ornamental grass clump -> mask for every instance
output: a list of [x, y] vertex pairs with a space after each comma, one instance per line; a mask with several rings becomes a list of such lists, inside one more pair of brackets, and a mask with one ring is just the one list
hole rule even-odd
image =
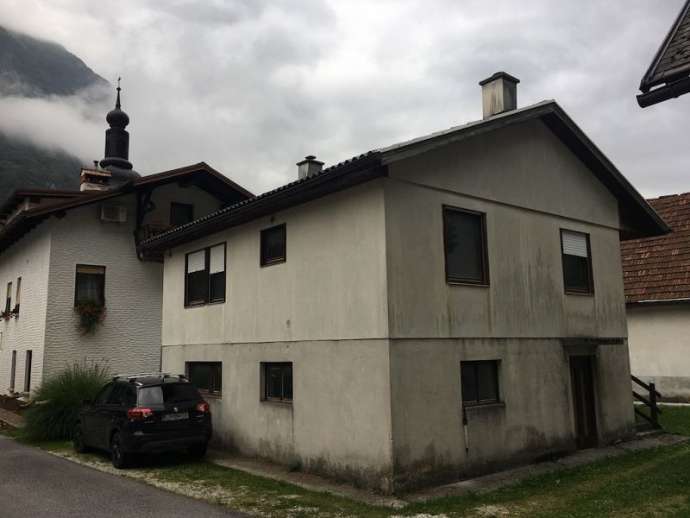
[[78, 414], [84, 400], [93, 400], [98, 392], [109, 379], [109, 370], [97, 364], [83, 364], [75, 363], [63, 371], [45, 381], [35, 392], [33, 397], [34, 403], [24, 414], [25, 424], [23, 431], [26, 438], [30, 440], [67, 440], [71, 439], [78, 418]]

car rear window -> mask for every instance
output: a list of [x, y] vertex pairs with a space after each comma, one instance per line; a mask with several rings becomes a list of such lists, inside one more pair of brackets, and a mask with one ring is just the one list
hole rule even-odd
[[166, 384], [158, 386], [143, 387], [139, 389], [138, 400], [138, 405], [143, 406], [160, 405], [164, 403], [170, 403], [186, 401], [193, 401], [200, 400], [201, 397], [197, 389], [192, 384]]

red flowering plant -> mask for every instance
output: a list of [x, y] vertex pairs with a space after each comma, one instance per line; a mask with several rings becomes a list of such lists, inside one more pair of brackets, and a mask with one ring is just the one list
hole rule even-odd
[[82, 333], [83, 334], [92, 334], [95, 332], [96, 328], [103, 320], [105, 316], [105, 307], [101, 304], [94, 302], [88, 301], [86, 302], [81, 302], [75, 305], [75, 310], [79, 316], [79, 321], [78, 326]]

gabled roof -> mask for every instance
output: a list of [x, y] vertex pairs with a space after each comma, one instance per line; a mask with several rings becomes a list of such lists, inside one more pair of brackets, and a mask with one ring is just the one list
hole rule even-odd
[[668, 231], [666, 225], [633, 187], [562, 109], [553, 101], [544, 101], [534, 105], [504, 113], [390, 146], [374, 150], [328, 168], [315, 175], [298, 180], [263, 194], [217, 211], [195, 221], [142, 241], [139, 248], [143, 251], [160, 251], [251, 220], [387, 174], [387, 164], [442, 146], [504, 127], [535, 119], [541, 119], [618, 199], [622, 225], [621, 235], [625, 238], [659, 235]]
[[690, 0], [687, 0], [671, 28], [663, 41], [640, 84], [640, 89], [643, 93], [637, 96], [640, 106], [645, 107], [681, 95], [690, 91]]
[[647, 200], [671, 227], [672, 232], [663, 236], [627, 241], [621, 244], [626, 303], [672, 302], [683, 300], [690, 302], [690, 192]]
[[19, 189], [14, 191], [6, 201], [0, 207], [0, 221], [3, 220], [13, 212], [24, 199], [29, 198], [49, 199], [54, 202], [70, 198], [81, 197], [84, 193], [80, 191], [41, 189]]
[[[144, 191], [166, 184], [176, 182], [199, 186], [223, 201], [227, 206], [252, 197], [254, 195], [203, 162], [192, 165], [139, 178], [108, 191], [84, 192], [76, 192], [72, 191], [70, 196], [55, 195], [56, 201], [38, 206], [22, 212], [12, 219], [0, 232], [0, 253], [46, 218], [76, 208], [103, 201], [133, 192]], [[63, 193], [67, 191], [31, 190], [21, 190], [16, 193], [33, 192], [42, 192], [41, 197], [48, 197], [52, 193]]]

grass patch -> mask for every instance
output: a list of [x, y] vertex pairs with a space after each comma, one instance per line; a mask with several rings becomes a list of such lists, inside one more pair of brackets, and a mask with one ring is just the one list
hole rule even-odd
[[[278, 517], [322, 516], [327, 517], [359, 516], [364, 517], [416, 516], [485, 517], [495, 516], [568, 517], [574, 518], [600, 516], [642, 517], [651, 516], [690, 516], [690, 443], [630, 453], [572, 469], [531, 478], [514, 486], [487, 493], [437, 499], [426, 503], [416, 503], [399, 510], [368, 505], [325, 493], [309, 491], [289, 484], [260, 477], [206, 462], [200, 462], [181, 456], [158, 457], [126, 472], [128, 476], [171, 491], [216, 503], [255, 515]], [[109, 464], [107, 457], [101, 454], [78, 455], [71, 452], [66, 441], [34, 444], [93, 466], [104, 471], [117, 472]], [[667, 407], [670, 411], [664, 413], [664, 423], [670, 431], [690, 433], [690, 409], [683, 407]]]
[[676, 434], [690, 436], [690, 406], [661, 406], [660, 423], [665, 431]]

